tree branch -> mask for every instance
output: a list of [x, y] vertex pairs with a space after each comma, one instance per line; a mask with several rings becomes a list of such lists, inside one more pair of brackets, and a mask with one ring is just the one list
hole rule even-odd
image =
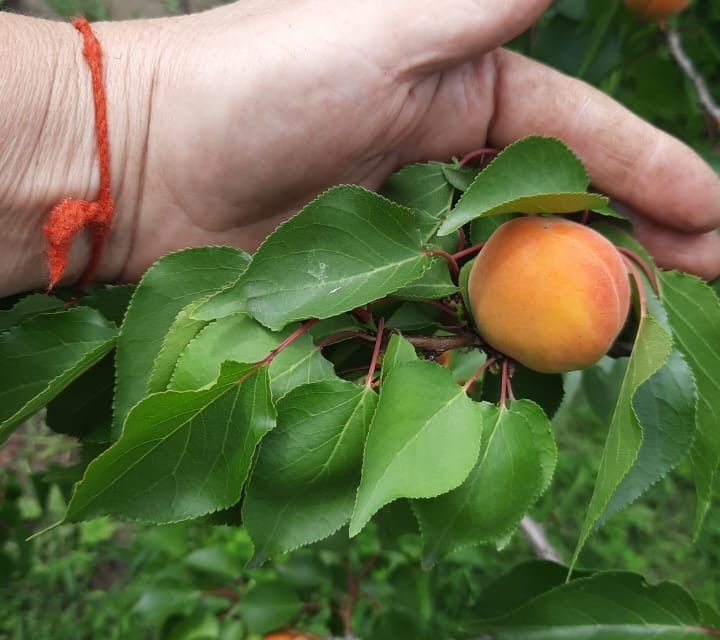
[[703, 108], [714, 121], [716, 125], [720, 127], [720, 106], [715, 101], [703, 76], [699, 73], [694, 64], [685, 51], [682, 42], [681, 36], [678, 30], [672, 27], [665, 26], [664, 31], [671, 54], [683, 72], [693, 84], [699, 101]]
[[562, 564], [563, 562], [559, 553], [547, 538], [543, 526], [529, 516], [525, 516], [520, 523], [520, 529], [533, 551], [539, 558]]
[[441, 353], [449, 350], [475, 346], [479, 347], [483, 344], [479, 336], [473, 333], [468, 332], [452, 336], [423, 336], [403, 335], [403, 337], [415, 347], [429, 351]]

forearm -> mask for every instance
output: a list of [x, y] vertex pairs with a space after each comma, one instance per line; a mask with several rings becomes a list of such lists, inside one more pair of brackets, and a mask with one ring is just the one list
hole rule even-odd
[[[71, 24], [0, 14], [0, 125], [0, 274], [0, 296], [44, 286], [47, 282], [43, 223], [50, 209], [64, 198], [94, 199], [97, 194], [99, 176], [95, 137], [94, 112], [90, 75], [82, 55], [82, 40]], [[95, 24], [95, 31], [103, 47], [109, 124], [113, 194], [116, 201], [116, 215], [98, 276], [102, 280], [113, 280], [121, 271], [132, 240], [134, 215], [141, 192], [141, 177], [146, 148], [152, 60], [133, 55], [132, 41], [134, 31], [130, 23]], [[82, 234], [74, 244], [66, 276], [68, 283], [78, 278], [89, 256], [89, 244]]]

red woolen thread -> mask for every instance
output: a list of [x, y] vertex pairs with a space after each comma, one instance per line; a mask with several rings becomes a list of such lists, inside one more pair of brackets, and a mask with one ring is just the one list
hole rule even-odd
[[55, 287], [62, 277], [66, 269], [73, 240], [82, 230], [87, 229], [91, 237], [91, 252], [90, 259], [78, 282], [79, 286], [84, 286], [92, 280], [97, 270], [112, 222], [114, 210], [114, 203], [111, 192], [110, 169], [110, 152], [107, 119], [107, 110], [103, 79], [102, 49], [87, 20], [83, 18], [77, 18], [72, 25], [80, 32], [84, 41], [83, 54], [91, 74], [95, 113], [95, 129], [100, 175], [100, 185], [97, 199], [93, 201], [74, 199], [65, 199], [52, 209], [44, 225], [44, 234], [47, 240], [47, 257], [50, 274], [49, 292]]

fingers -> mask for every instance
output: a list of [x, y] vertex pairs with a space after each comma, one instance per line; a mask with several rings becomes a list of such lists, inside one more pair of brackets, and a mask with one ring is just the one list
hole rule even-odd
[[643, 217], [633, 215], [634, 233], [637, 238], [654, 257], [658, 265], [665, 268], [673, 268], [692, 273], [708, 280], [713, 280], [720, 277], [720, 235], [714, 231], [701, 234], [685, 234], [656, 224]]
[[341, 29], [350, 24], [353, 45], [361, 50], [365, 49], [382, 58], [383, 66], [397, 70], [399, 74], [412, 76], [447, 67], [501, 46], [530, 27], [550, 4], [551, 0], [419, 0], [360, 0], [340, 3], [335, 0], [324, 0], [320, 4], [325, 17], [333, 15], [331, 23]]
[[[627, 110], [598, 90], [517, 54], [499, 50], [496, 55], [497, 64], [496, 109], [488, 134], [490, 142], [496, 146], [504, 146], [519, 138], [532, 134], [557, 136], [566, 142], [585, 162], [595, 186], [600, 190], [624, 202], [660, 226], [686, 233], [710, 231], [720, 226], [720, 178], [694, 151], [676, 139], [660, 131]], [[651, 234], [657, 250], [668, 251], [686, 235], [670, 234], [663, 241]], [[703, 247], [716, 246], [717, 241], [709, 236], [699, 242]]]

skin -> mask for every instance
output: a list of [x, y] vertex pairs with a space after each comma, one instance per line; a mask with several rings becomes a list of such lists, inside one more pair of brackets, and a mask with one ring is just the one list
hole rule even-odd
[[480, 334], [491, 346], [534, 370], [545, 373], [559, 373], [588, 367], [598, 361], [608, 350], [624, 326], [630, 307], [630, 287], [626, 268], [619, 254], [609, 241], [588, 227], [560, 218], [534, 216], [515, 219], [503, 225], [493, 234], [473, 265], [468, 284], [471, 309]]
[[[489, 145], [501, 147], [529, 134], [555, 135], [566, 141], [586, 163], [596, 188], [627, 204], [638, 222], [638, 236], [662, 265], [679, 267], [712, 279], [720, 273], [720, 179], [691, 149], [628, 112], [601, 92], [499, 46], [530, 26], [549, 4], [549, 0], [454, 0], [442, 3], [419, 0], [243, 0], [202, 14], [169, 19], [96, 24], [95, 29], [106, 53], [106, 76], [116, 217], [98, 276], [102, 281], [136, 280], [155, 259], [168, 251], [199, 244], [231, 244], [251, 251], [280, 223], [325, 188], [338, 183], [359, 183], [375, 189], [394, 170], [405, 163], [447, 158]], [[50, 208], [65, 197], [94, 198], [98, 183], [89, 74], [81, 55], [81, 39], [71, 26], [0, 13], [0, 123], [0, 250], [0, 296], [43, 286], [47, 281], [41, 225]], [[87, 242], [77, 241], [66, 280], [76, 279], [87, 260]]]
[[690, 4], [690, 0], [625, 0], [625, 4], [633, 11], [637, 13], [646, 19], [659, 21], [667, 19], [681, 12]]

